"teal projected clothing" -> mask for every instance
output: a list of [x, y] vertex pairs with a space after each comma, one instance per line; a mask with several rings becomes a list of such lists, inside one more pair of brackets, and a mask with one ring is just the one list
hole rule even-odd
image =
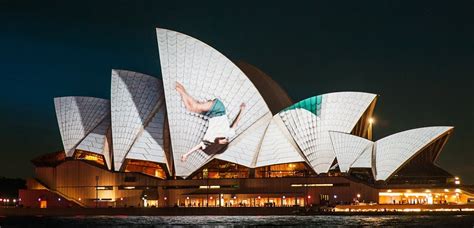
[[221, 116], [226, 114], [226, 112], [224, 104], [218, 99], [214, 99], [214, 102], [210, 110], [202, 114], [207, 116], [210, 118]]
[[286, 111], [300, 108], [303, 109], [307, 110], [318, 116], [320, 115], [322, 103], [322, 97], [320, 94], [319, 96], [315, 96], [301, 101], [281, 111]]

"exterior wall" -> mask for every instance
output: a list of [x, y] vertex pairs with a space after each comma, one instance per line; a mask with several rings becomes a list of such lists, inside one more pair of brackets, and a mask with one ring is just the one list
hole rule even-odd
[[77, 204], [62, 197], [48, 190], [33, 190], [29, 189], [25, 190], [21, 189], [19, 191], [19, 197], [21, 201], [20, 205], [31, 208], [40, 208], [43, 202], [43, 207], [48, 208], [72, 207], [79, 207]]
[[55, 181], [56, 175], [56, 169], [52, 167], [36, 167], [35, 170], [37, 180], [38, 180], [47, 187], [51, 189], [55, 189], [56, 187], [56, 179]]
[[[278, 207], [285, 202], [288, 207], [294, 204], [302, 205], [321, 204], [350, 203], [360, 195], [359, 201], [374, 202], [378, 201], [378, 190], [363, 183], [357, 182], [343, 176], [329, 177], [297, 177], [273, 178], [222, 179], [163, 180], [138, 173], [126, 173], [109, 171], [84, 161], [70, 160], [62, 163], [54, 168], [37, 168], [37, 179], [46, 185], [52, 193], [57, 193], [63, 197], [88, 207], [143, 207], [144, 202], [142, 198], [148, 193], [148, 204], [160, 207], [185, 206], [193, 206], [209, 204], [213, 206], [219, 206], [219, 197], [223, 197], [220, 206], [231, 205], [237, 205], [245, 200], [247, 206], [261, 206], [268, 202], [276, 202]], [[321, 202], [321, 195], [327, 195], [327, 202]], [[34, 206], [39, 202], [27, 200]], [[38, 199], [37, 193], [33, 193], [33, 199]], [[206, 186], [212, 187], [206, 190]], [[195, 204], [189, 202], [200, 202]]]
[[[126, 173], [114, 172], [103, 169], [83, 161], [71, 160], [62, 163], [56, 167], [40, 167], [36, 169], [36, 177], [40, 182], [45, 184], [51, 191], [56, 191], [72, 200], [79, 201], [87, 206], [96, 207], [96, 199], [99, 199], [98, 206], [115, 206], [119, 205], [136, 206], [142, 202], [141, 197], [143, 190], [122, 189], [127, 186], [137, 186], [153, 188], [157, 188], [159, 179], [141, 174], [137, 173]], [[127, 178], [134, 181], [126, 181]], [[97, 181], [95, 177], [99, 177]], [[97, 185], [99, 187], [96, 192]]]
[[27, 189], [34, 190], [46, 190], [49, 188], [46, 188], [43, 184], [39, 183], [36, 179], [32, 178], [28, 178], [26, 181], [26, 185]]
[[[159, 205], [166, 206], [173, 206], [177, 204], [181, 206], [186, 206], [182, 204], [189, 196], [189, 200], [194, 199], [204, 199], [212, 197], [215, 199], [222, 193], [226, 203], [236, 195], [237, 202], [244, 198], [252, 201], [259, 198], [265, 202], [270, 198], [275, 199], [291, 199], [296, 197], [300, 200], [304, 200], [304, 204], [320, 204], [351, 203], [360, 195], [359, 201], [370, 202], [377, 202], [378, 198], [378, 190], [362, 183], [355, 182], [343, 177], [313, 177], [299, 178], [289, 177], [287, 178], [273, 178], [223, 179], [195, 180], [172, 180], [164, 182], [164, 186], [168, 187], [168, 189], [160, 188], [159, 194], [160, 196]], [[222, 186], [218, 189], [199, 189], [199, 186]], [[328, 195], [328, 202], [321, 202], [320, 195]], [[195, 188], [178, 189], [174, 189], [178, 186], [192, 186]], [[326, 184], [332, 184], [335, 186], [322, 186]], [[299, 185], [303, 185], [295, 188], [291, 185]], [[226, 187], [229, 186], [239, 186], [232, 188]]]

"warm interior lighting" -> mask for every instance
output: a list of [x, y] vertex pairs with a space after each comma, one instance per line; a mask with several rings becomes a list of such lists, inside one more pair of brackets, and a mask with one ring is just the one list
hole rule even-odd
[[444, 189], [444, 192], [449, 192], [449, 190], [448, 189]]
[[390, 189], [388, 189], [387, 192], [389, 192], [389, 193], [393, 191]]
[[209, 189], [207, 188], [212, 189], [218, 189], [221, 187], [217, 185], [212, 185], [214, 186], [199, 186], [200, 189]]
[[85, 160], [97, 163], [101, 165], [105, 165], [104, 157], [101, 155], [91, 152], [84, 151], [80, 150], [77, 150], [74, 155], [74, 158], [80, 160]]
[[291, 184], [291, 187], [331, 187], [334, 185], [332, 184]]
[[158, 163], [147, 161], [137, 160], [129, 159], [131, 160], [127, 160], [125, 170], [125, 172], [138, 172], [151, 176], [157, 177], [162, 179], [166, 179], [166, 173], [164, 169]]
[[388, 192], [381, 192], [380, 191], [379, 196], [400, 196], [404, 194], [402, 193], [398, 193], [394, 192], [396, 193]]
[[130, 190], [131, 189], [135, 189], [135, 187], [133, 186], [125, 186], [124, 189]]

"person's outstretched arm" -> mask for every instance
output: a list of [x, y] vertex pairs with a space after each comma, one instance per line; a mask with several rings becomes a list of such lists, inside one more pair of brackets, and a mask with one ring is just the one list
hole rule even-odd
[[203, 149], [203, 151], [206, 147], [204, 143], [202, 142], [200, 142], [200, 143], [189, 150], [188, 152], [181, 156], [181, 161], [184, 162], [186, 161], [188, 156], [200, 149]]
[[234, 128], [235, 129], [240, 121], [242, 114], [246, 106], [245, 103], [242, 103], [240, 106], [240, 110], [236, 118], [233, 123], [232, 122], [231, 128]]

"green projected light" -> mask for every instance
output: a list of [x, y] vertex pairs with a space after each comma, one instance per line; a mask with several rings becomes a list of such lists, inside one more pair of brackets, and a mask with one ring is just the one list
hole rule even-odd
[[295, 109], [299, 108], [307, 110], [318, 116], [320, 115], [322, 103], [322, 96], [320, 95], [318, 96], [316, 96], [308, 98], [297, 103], [289, 107], [284, 109], [283, 111], [286, 111]]

